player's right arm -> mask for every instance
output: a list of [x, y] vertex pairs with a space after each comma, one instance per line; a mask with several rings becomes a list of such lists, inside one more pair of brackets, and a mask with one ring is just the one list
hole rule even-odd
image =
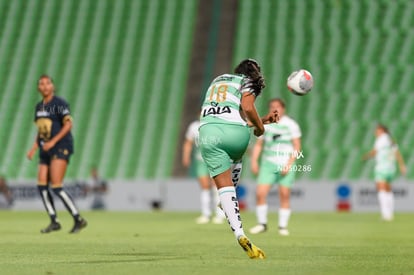
[[254, 175], [257, 175], [259, 171], [259, 160], [260, 156], [263, 146], [263, 139], [258, 139], [255, 144], [252, 151], [251, 162], [251, 170]]
[[373, 158], [376, 154], [376, 150], [374, 149], [372, 149], [372, 150], [363, 155], [362, 159], [363, 161]]
[[191, 160], [191, 153], [192, 149], [193, 141], [187, 138], [186, 138], [183, 144], [182, 153], [182, 165], [186, 168], [190, 166]]
[[242, 94], [241, 101], [241, 107], [248, 120], [254, 128], [254, 132], [255, 136], [261, 136], [264, 132], [264, 126], [262, 121], [258, 114], [258, 113], [254, 104], [256, 96], [252, 93], [246, 92]]
[[36, 135], [35, 141], [32, 146], [30, 150], [27, 153], [27, 158], [30, 160], [32, 160], [33, 156], [36, 152], [38, 148], [38, 142], [37, 144], [38, 135]]

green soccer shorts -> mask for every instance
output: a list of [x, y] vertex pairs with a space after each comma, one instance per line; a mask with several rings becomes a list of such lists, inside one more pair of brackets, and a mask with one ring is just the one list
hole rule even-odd
[[199, 147], [203, 158], [209, 171], [211, 177], [221, 174], [230, 168], [232, 163], [241, 160], [248, 146], [250, 138], [250, 131], [247, 126], [232, 124], [209, 123], [200, 127], [199, 132]]
[[196, 175], [197, 178], [204, 177], [208, 176], [209, 178], [209, 172], [206, 163], [202, 160], [197, 159], [194, 163], [195, 167], [195, 171]]
[[291, 170], [285, 175], [283, 176], [280, 171], [280, 166], [268, 161], [262, 161], [261, 163], [257, 180], [258, 184], [264, 184], [269, 185], [278, 184], [289, 188], [293, 185], [295, 178], [295, 171]]
[[385, 182], [391, 184], [394, 180], [396, 177], [396, 172], [394, 171], [375, 171], [375, 182]]

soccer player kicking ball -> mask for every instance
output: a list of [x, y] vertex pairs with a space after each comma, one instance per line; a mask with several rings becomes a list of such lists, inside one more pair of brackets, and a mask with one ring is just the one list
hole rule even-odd
[[277, 122], [277, 112], [269, 113], [265, 117], [260, 118], [255, 107], [254, 102], [265, 86], [264, 81], [259, 64], [254, 59], [245, 59], [235, 69], [233, 74], [227, 74], [221, 75], [214, 79], [207, 90], [203, 104], [200, 119], [201, 125], [199, 129], [199, 144], [202, 156], [207, 165], [210, 175], [213, 179], [218, 190], [221, 206], [226, 215], [232, 230], [239, 244], [252, 259], [265, 259], [265, 253], [251, 242], [246, 236], [243, 229], [238, 202], [235, 189], [240, 177], [242, 168], [242, 158], [248, 146], [250, 137], [249, 127], [253, 127], [255, 136], [261, 136], [264, 132], [264, 124]]

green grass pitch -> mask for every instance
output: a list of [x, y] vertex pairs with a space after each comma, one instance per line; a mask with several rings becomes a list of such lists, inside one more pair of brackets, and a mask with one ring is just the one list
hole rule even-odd
[[[293, 213], [290, 225], [291, 236], [285, 237], [277, 236], [277, 213], [270, 213], [269, 232], [259, 235], [248, 235], [254, 243], [266, 252], [267, 260], [251, 260], [237, 244], [227, 224], [219, 225], [197, 225], [193, 222], [198, 213], [174, 213], [158, 212], [150, 213], [118, 212], [85, 212], [84, 216], [88, 219], [89, 225], [85, 230], [76, 235], [68, 234], [73, 222], [66, 212], [59, 212], [63, 230], [45, 235], [39, 234], [39, 229], [46, 225], [49, 220], [44, 212], [30, 212], [0, 211], [0, 274], [46, 274], [182, 274], [318, 274], [414, 274], [414, 214], [397, 214], [395, 220], [389, 223], [380, 221], [378, 214], [320, 213]], [[255, 224], [254, 213], [242, 212], [245, 230]]]

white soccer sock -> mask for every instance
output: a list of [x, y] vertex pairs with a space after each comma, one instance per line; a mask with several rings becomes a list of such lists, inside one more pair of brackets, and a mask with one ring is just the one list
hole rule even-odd
[[383, 219], [388, 219], [387, 202], [388, 201], [387, 196], [388, 198], [387, 192], [383, 191], [379, 191], [378, 194], [378, 199], [380, 207], [381, 215]]
[[221, 208], [219, 207], [218, 206], [220, 202], [220, 200], [217, 188], [213, 187], [211, 190], [213, 194], [215, 210], [216, 217], [223, 219], [225, 218], [225, 214]]
[[256, 212], [257, 220], [259, 224], [267, 224], [268, 204], [264, 204], [262, 205], [257, 205], [256, 208]]
[[394, 213], [394, 196], [392, 191], [388, 192], [386, 192], [386, 204], [388, 217], [389, 219], [393, 219]]
[[287, 228], [289, 220], [291, 214], [291, 210], [286, 208], [280, 208], [279, 211], [279, 227], [282, 228]]
[[53, 204], [49, 198], [48, 194], [48, 190], [46, 189], [41, 191], [42, 200], [43, 200], [45, 207], [47, 211], [50, 216], [56, 216], [56, 212], [54, 207]]
[[202, 215], [206, 217], [210, 217], [211, 215], [211, 203], [210, 190], [208, 190], [202, 189], [200, 194], [201, 210]]
[[235, 187], [231, 186], [221, 187], [218, 191], [222, 208], [226, 215], [233, 232], [237, 239], [240, 235], [245, 235], [242, 226], [242, 222], [241, 220], [239, 206], [236, 194]]

